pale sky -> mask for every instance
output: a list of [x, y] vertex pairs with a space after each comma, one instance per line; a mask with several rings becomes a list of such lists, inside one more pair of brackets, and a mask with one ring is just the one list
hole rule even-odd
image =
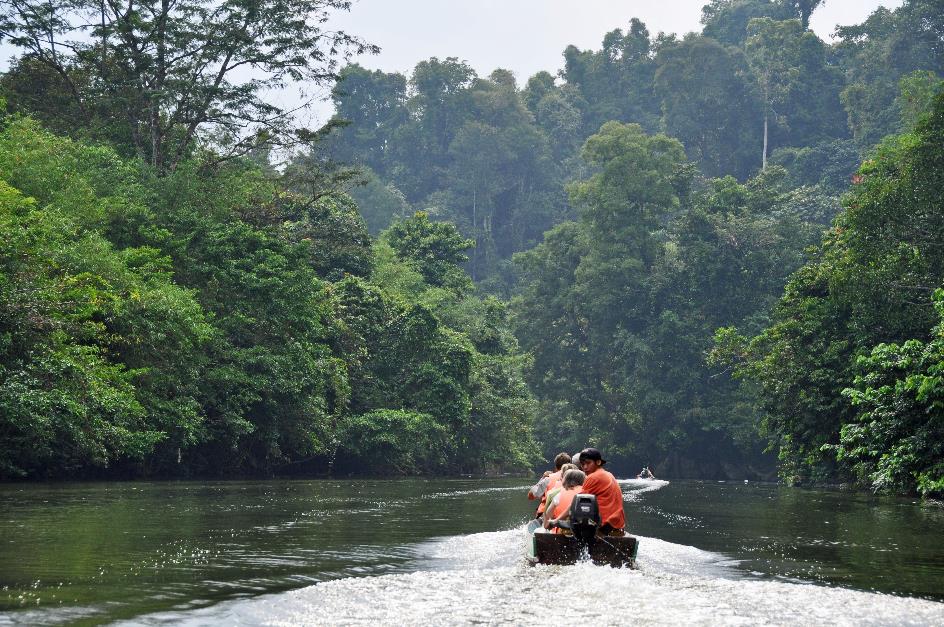
[[[420, 61], [435, 56], [442, 58], [453, 56], [465, 61], [482, 77], [498, 67], [513, 70], [521, 86], [534, 73], [545, 70], [555, 73], [562, 65], [562, 51], [571, 43], [582, 49], [599, 49], [605, 33], [617, 28], [626, 28], [633, 17], [641, 18], [653, 35], [661, 32], [682, 34], [700, 30], [701, 8], [708, 0], [354, 0], [351, 12], [338, 14], [329, 24], [355, 34], [383, 48], [380, 55], [362, 58], [357, 61], [368, 68], [407, 73]], [[903, 0], [826, 0], [811, 18], [811, 29], [828, 41], [837, 24], [849, 25], [862, 22], [876, 7], [897, 8]]]
[[[520, 87], [536, 72], [545, 70], [555, 74], [563, 65], [563, 51], [570, 43], [581, 49], [599, 49], [605, 33], [617, 28], [626, 29], [632, 17], [641, 19], [653, 35], [661, 32], [682, 34], [701, 30], [701, 9], [708, 0], [354, 0], [350, 12], [336, 14], [328, 26], [355, 34], [383, 48], [379, 55], [361, 57], [354, 60], [367, 68], [408, 74], [419, 61], [433, 57], [456, 57], [472, 66], [481, 77], [498, 67], [513, 70]], [[892, 9], [900, 7], [904, 0], [826, 0], [811, 17], [811, 29], [828, 42], [836, 26], [860, 23], [880, 5]], [[330, 103], [319, 103], [312, 112], [311, 125], [330, 116]]]
[[[567, 45], [573, 44], [582, 49], [599, 49], [604, 34], [616, 28], [626, 28], [633, 17], [641, 18], [653, 35], [661, 31], [680, 34], [700, 30], [701, 8], [708, 0], [354, 0], [351, 12], [339, 12], [327, 23], [326, 28], [344, 30], [382, 47], [380, 55], [360, 57], [354, 60], [368, 68], [408, 74], [419, 61], [433, 57], [456, 57], [472, 66], [481, 77], [500, 67], [514, 71], [520, 86], [535, 72], [545, 70], [555, 74], [562, 66], [562, 54]], [[837, 24], [848, 25], [862, 22], [876, 7], [898, 8], [904, 0], [827, 0], [812, 16], [811, 29], [828, 41]], [[298, 116], [310, 127], [330, 118], [331, 105], [321, 101], [307, 114]], [[293, 108], [301, 102], [297, 88], [270, 95], [277, 104]], [[4, 42], [0, 47], [0, 71], [4, 70], [15, 50]], [[326, 97], [329, 90], [321, 90], [321, 96]]]

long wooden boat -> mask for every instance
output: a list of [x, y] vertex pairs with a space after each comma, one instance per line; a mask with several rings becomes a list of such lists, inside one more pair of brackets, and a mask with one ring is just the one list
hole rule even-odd
[[621, 536], [597, 536], [585, 541], [575, 536], [545, 532], [537, 529], [531, 536], [532, 545], [527, 559], [533, 564], [571, 565], [587, 558], [597, 565], [609, 565], [615, 567], [634, 567], [638, 549], [638, 538], [625, 533]]

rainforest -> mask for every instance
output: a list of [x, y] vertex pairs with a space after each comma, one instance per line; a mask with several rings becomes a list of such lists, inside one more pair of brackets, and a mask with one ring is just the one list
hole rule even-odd
[[[324, 25], [333, 13], [351, 8], [342, 0], [162, 0], [46, 2], [0, 2], [0, 41], [17, 52], [0, 79], [0, 479], [471, 475], [523, 472], [546, 464], [557, 452], [599, 446], [616, 468], [651, 467], [673, 478], [777, 480], [798, 485], [843, 485], [934, 498], [944, 493], [944, 2], [907, 0], [823, 39], [808, 28], [820, 0], [711, 0], [702, 8], [700, 33], [653, 34], [639, 18], [613, 28], [594, 49], [564, 48], [562, 69], [522, 77], [500, 67], [483, 77], [458, 57], [428, 58], [406, 73], [367, 69], [374, 43]], [[310, 129], [270, 93], [296, 82], [328, 89], [334, 116]]]

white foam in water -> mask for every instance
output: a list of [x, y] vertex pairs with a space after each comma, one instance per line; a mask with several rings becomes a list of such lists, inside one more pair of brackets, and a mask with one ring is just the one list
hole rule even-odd
[[567, 594], [574, 611], [565, 613], [576, 623], [606, 625], [633, 623], [648, 625], [790, 625], [813, 624], [848, 625], [944, 625], [944, 603], [808, 584], [744, 579], [723, 556], [692, 547], [641, 537], [638, 570], [616, 569], [584, 563], [573, 566], [527, 566], [524, 559], [527, 534], [521, 529], [448, 538], [423, 545], [417, 572], [336, 580], [286, 593], [233, 601], [173, 617], [175, 623], [289, 626], [336, 624], [344, 625], [463, 624], [530, 624], [542, 621], [552, 594]]
[[625, 486], [639, 489], [646, 492], [659, 489], [669, 484], [669, 480], [651, 479], [627, 478], [629, 479], [617, 479], [617, 482]]
[[630, 490], [623, 493], [624, 501], [633, 502], [638, 500], [641, 494], [658, 490], [669, 484], [669, 481], [656, 479], [639, 479], [634, 478], [630, 479], [617, 479], [618, 483], [622, 486]]
[[479, 488], [459, 491], [443, 492], [434, 493], [423, 495], [422, 498], [427, 499], [450, 498], [469, 495], [495, 492], [520, 491], [522, 488], [518, 486], [513, 486], [511, 487], [499, 487]]
[[[652, 538], [641, 537], [637, 569], [631, 570], [582, 563], [572, 566], [528, 566], [525, 559], [528, 536], [524, 526], [515, 529], [438, 539], [418, 546], [415, 572], [334, 580], [286, 593], [229, 601], [201, 610], [136, 618], [135, 623], [207, 624], [289, 626], [301, 625], [524, 624], [544, 622], [553, 595], [566, 595], [563, 605], [573, 609], [558, 614], [577, 624], [616, 625], [629, 623], [647, 625], [944, 625], [944, 603], [798, 582], [750, 579], [725, 556]], [[656, 480], [620, 480], [629, 490], [626, 500], [634, 500], [634, 495], [663, 487], [667, 482]]]

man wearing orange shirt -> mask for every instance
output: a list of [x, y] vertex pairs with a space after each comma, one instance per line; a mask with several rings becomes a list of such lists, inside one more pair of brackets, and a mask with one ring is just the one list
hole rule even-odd
[[622, 491], [614, 476], [601, 467], [607, 462], [596, 448], [586, 448], [579, 453], [581, 468], [586, 476], [581, 492], [595, 495], [601, 520], [600, 532], [604, 535], [622, 534], [625, 524]]

